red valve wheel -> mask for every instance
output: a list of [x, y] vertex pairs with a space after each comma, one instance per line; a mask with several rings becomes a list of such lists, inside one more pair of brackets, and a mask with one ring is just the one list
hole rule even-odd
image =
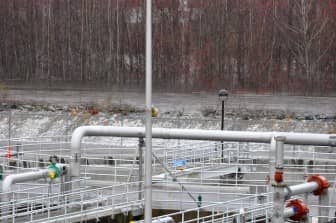
[[294, 209], [295, 215], [294, 215], [291, 217], [290, 218], [291, 220], [298, 221], [302, 219], [309, 213], [309, 210], [306, 204], [304, 204], [301, 200], [295, 199], [296, 200], [292, 200], [287, 203], [286, 207], [293, 207]]
[[315, 196], [316, 195], [321, 195], [324, 191], [324, 190], [328, 189], [330, 185], [326, 178], [322, 176], [318, 175], [313, 175], [309, 177], [307, 181], [310, 182], [316, 182], [319, 186], [319, 188], [313, 192]]

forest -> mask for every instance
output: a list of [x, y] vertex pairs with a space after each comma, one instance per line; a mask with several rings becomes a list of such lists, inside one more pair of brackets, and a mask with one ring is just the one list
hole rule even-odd
[[[336, 0], [153, 0], [153, 89], [172, 91], [215, 91], [224, 87], [238, 93], [252, 92], [257, 94], [280, 93], [303, 95], [334, 95], [336, 91]], [[145, 86], [145, 0], [0, 0], [0, 80], [12, 80], [32, 82], [37, 81], [46, 81], [50, 83], [57, 81], [90, 83], [99, 82], [103, 85], [132, 88]]]

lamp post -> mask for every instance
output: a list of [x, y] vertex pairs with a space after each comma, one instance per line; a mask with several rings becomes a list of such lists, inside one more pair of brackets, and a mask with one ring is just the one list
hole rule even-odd
[[[224, 130], [224, 106], [225, 102], [228, 98], [229, 94], [227, 90], [225, 89], [220, 89], [218, 95], [219, 99], [222, 103], [221, 118], [221, 130]], [[222, 147], [221, 154], [221, 162], [224, 163], [224, 152], [223, 141], [221, 141], [221, 149]]]

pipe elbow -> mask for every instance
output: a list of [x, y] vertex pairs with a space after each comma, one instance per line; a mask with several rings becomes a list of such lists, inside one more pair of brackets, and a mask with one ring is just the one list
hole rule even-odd
[[70, 151], [76, 150], [74, 151], [79, 151], [80, 147], [81, 140], [85, 135], [87, 131], [87, 126], [82, 126], [77, 128], [76, 128], [73, 133], [71, 139], [71, 144], [72, 150]]
[[13, 175], [10, 175], [6, 177], [5, 178], [2, 183], [2, 191], [3, 193], [7, 193], [11, 191], [12, 184], [14, 183], [14, 179]]

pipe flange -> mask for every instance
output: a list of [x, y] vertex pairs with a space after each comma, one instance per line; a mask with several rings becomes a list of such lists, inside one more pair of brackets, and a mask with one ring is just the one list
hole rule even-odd
[[283, 171], [277, 170], [274, 175], [274, 178], [275, 182], [280, 183], [284, 182], [283, 181]]
[[309, 212], [307, 205], [300, 200], [298, 199], [294, 199], [296, 200], [292, 200], [287, 203], [286, 207], [292, 207], [294, 210], [294, 215], [289, 218], [292, 220], [297, 221], [301, 220], [306, 217], [306, 216]]
[[318, 175], [314, 175], [310, 176], [307, 180], [307, 182], [315, 182], [319, 185], [318, 190], [317, 188], [314, 192], [313, 190], [314, 195], [321, 195], [325, 190], [329, 188], [330, 185], [326, 178], [322, 176]]

